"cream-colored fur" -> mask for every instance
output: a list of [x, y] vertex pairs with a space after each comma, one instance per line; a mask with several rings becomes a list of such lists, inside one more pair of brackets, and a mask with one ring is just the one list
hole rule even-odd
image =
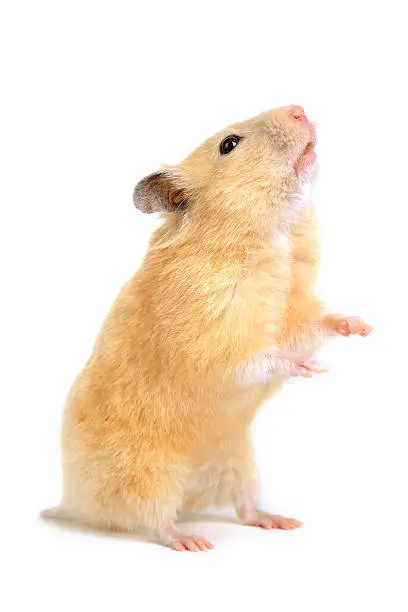
[[[302, 194], [306, 164], [314, 139], [314, 130], [307, 120], [294, 120], [292, 107], [285, 107], [229, 127], [200, 146], [183, 163], [140, 181], [135, 192], [135, 204], [147, 212], [165, 211], [164, 223], [155, 233], [141, 268], [121, 291], [97, 339], [92, 356], [69, 393], [63, 419], [62, 440], [64, 491], [58, 515], [73, 517], [102, 528], [133, 530], [141, 526], [150, 529], [164, 542], [180, 550], [208, 549], [205, 539], [179, 535], [173, 524], [183, 507], [201, 507], [211, 504], [234, 505], [240, 517], [254, 524], [291, 528], [301, 523], [259, 512], [256, 507], [259, 487], [249, 436], [249, 426], [260, 405], [282, 386], [286, 375], [312, 371], [304, 361], [340, 321], [334, 316], [326, 326], [323, 307], [313, 294], [318, 261], [317, 233], [312, 205]], [[242, 136], [238, 145], [229, 155], [219, 155], [219, 144], [228, 133]], [[290, 370], [279, 369], [280, 351], [296, 351]]]

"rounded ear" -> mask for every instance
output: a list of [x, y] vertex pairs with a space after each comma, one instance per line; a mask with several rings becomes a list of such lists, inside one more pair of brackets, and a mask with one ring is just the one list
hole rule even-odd
[[164, 172], [158, 172], [150, 175], [139, 181], [134, 190], [133, 199], [135, 206], [144, 213], [165, 212], [177, 212], [183, 210], [186, 205], [185, 195], [183, 190], [175, 186], [171, 178]]

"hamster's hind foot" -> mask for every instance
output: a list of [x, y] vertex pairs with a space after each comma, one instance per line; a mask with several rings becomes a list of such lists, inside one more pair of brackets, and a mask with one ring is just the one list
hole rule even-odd
[[179, 532], [179, 535], [174, 537], [168, 545], [172, 548], [178, 551], [191, 551], [195, 552], [202, 551], [206, 551], [214, 549], [214, 546], [204, 538], [205, 537], [192, 535], [190, 536]]
[[246, 525], [260, 527], [268, 530], [272, 529], [289, 530], [295, 529], [301, 527], [303, 523], [293, 518], [289, 518], [279, 515], [272, 514], [256, 509], [252, 509], [250, 510], [242, 511], [239, 515], [241, 519]]
[[188, 535], [181, 532], [171, 523], [167, 523], [159, 528], [157, 531], [157, 535], [160, 542], [165, 545], [178, 551], [190, 551], [195, 552], [212, 550], [214, 547], [211, 543], [202, 536], [192, 535]]

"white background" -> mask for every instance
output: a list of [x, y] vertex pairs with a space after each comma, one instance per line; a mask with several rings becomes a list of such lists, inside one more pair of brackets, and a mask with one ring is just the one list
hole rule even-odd
[[[407, 610], [407, 475], [406, 389], [407, 171], [406, 23], [400, 2], [216, 2], [2, 2], [0, 19], [1, 75], [1, 284], [2, 288], [1, 501], [4, 610], [103, 610], [272, 609], [278, 612], [318, 611]], [[376, 329], [371, 338], [337, 339], [321, 353], [331, 373], [311, 380], [294, 381], [261, 411], [253, 429], [263, 482], [263, 507], [305, 520], [304, 528], [292, 533], [266, 532], [228, 522], [204, 519], [188, 528], [209, 538], [218, 550], [207, 554], [180, 554], [137, 539], [64, 529], [38, 520], [38, 511], [59, 501], [61, 479], [59, 465], [59, 422], [66, 391], [91, 351], [94, 338], [120, 286], [138, 267], [155, 220], [141, 215], [132, 207], [132, 190], [137, 180], [163, 163], [178, 162], [203, 139], [225, 125], [272, 107], [299, 102], [319, 124], [320, 175], [314, 192], [323, 234], [322, 293], [336, 311], [362, 315]]]

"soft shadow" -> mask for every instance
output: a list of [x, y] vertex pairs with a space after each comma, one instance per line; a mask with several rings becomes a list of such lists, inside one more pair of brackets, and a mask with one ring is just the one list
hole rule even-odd
[[[39, 517], [38, 521], [52, 528], [98, 537], [101, 536], [121, 540], [148, 542], [150, 541], [148, 532], [140, 529], [130, 532], [115, 530], [103, 530], [80, 522], [76, 520], [60, 519], [47, 519]], [[231, 516], [214, 513], [196, 513], [189, 511], [183, 511], [178, 518], [177, 523], [221, 523], [235, 525], [241, 524], [239, 520]]]

